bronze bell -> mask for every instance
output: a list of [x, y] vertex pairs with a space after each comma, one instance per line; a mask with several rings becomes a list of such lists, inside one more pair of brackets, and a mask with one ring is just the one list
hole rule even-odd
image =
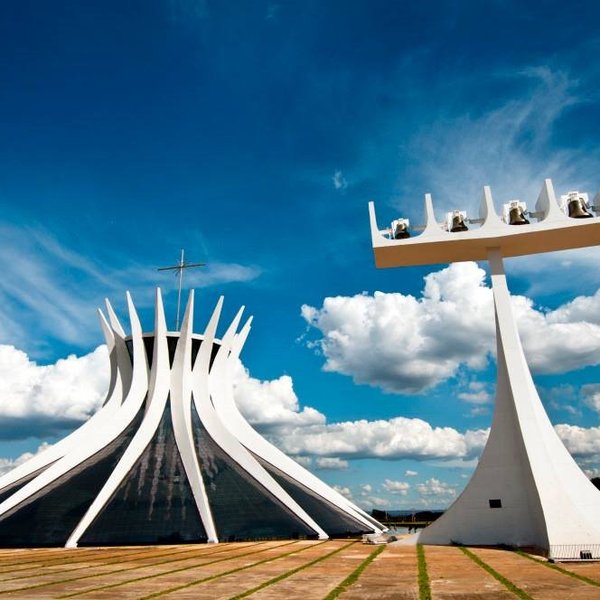
[[525, 216], [522, 209], [519, 205], [515, 205], [510, 208], [509, 215], [509, 225], [521, 225], [530, 224], [530, 222]]
[[568, 207], [568, 216], [572, 218], [593, 218], [593, 215], [588, 211], [584, 201], [581, 197], [574, 197], [569, 200]]
[[454, 211], [452, 218], [452, 224], [449, 232], [458, 232], [467, 231], [468, 229], [465, 223], [463, 215], [458, 211]]
[[401, 222], [395, 224], [394, 229], [393, 235], [394, 239], [405, 239], [410, 237], [410, 233], [409, 233], [407, 224]]

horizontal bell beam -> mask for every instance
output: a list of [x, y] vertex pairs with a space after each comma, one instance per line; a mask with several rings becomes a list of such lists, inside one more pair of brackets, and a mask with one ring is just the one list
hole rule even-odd
[[504, 257], [510, 257], [594, 246], [600, 244], [600, 216], [588, 218], [571, 218], [562, 211], [555, 196], [551, 180], [546, 179], [536, 203], [536, 213], [541, 220], [516, 226], [505, 223], [496, 212], [490, 188], [486, 186], [483, 193], [480, 215], [483, 220], [482, 227], [453, 232], [442, 229], [436, 221], [431, 194], [425, 194], [426, 225], [422, 233], [403, 239], [389, 239], [383, 235], [377, 223], [374, 202], [369, 203], [372, 244], [377, 268], [487, 260], [488, 248], [499, 248]]

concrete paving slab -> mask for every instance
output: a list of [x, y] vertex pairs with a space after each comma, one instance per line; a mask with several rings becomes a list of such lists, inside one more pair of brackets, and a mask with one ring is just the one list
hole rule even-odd
[[473, 600], [503, 600], [514, 599], [514, 595], [510, 592], [500, 583], [463, 553], [459, 548], [443, 546], [424, 546], [425, 554], [433, 600], [445, 600], [451, 598], [457, 598]]
[[418, 573], [416, 551], [416, 547], [412, 545], [389, 545], [363, 572], [355, 583], [343, 595], [343, 600], [418, 600], [419, 596], [417, 577]]
[[252, 595], [252, 600], [280, 600], [284, 598], [288, 600], [305, 600], [309, 598], [322, 598], [344, 580], [373, 550], [373, 546], [357, 543], [325, 560], [314, 565], [288, 578], [270, 586]]
[[556, 571], [552, 570], [541, 564], [536, 563], [514, 552], [495, 549], [478, 549], [470, 549], [485, 562], [517, 586], [537, 600], [588, 600], [596, 598], [600, 598], [599, 589]]
[[[282, 553], [298, 542], [267, 542], [267, 543], [241, 549], [235, 547], [219, 555], [175, 563], [164, 568], [153, 568], [149, 570], [144, 567], [113, 579], [104, 579], [94, 580], [94, 584], [75, 590], [81, 595], [85, 594], [85, 598], [139, 598], [165, 589], [169, 589], [189, 582], [223, 573], [233, 569], [252, 564], [257, 561]], [[116, 582], [121, 585], [115, 586]]]
[[[168, 595], [170, 599], [197, 598], [206, 599], [223, 600], [231, 598], [246, 591], [253, 589], [262, 584], [293, 569], [301, 567], [331, 552], [337, 548], [344, 546], [347, 542], [329, 542], [305, 542], [298, 545], [297, 551], [290, 555], [277, 558], [271, 562], [261, 564], [243, 571], [224, 576], [218, 579], [184, 589]], [[282, 548], [278, 556], [287, 554], [291, 549]], [[254, 593], [251, 597], [255, 597]]]
[[[253, 567], [255, 563], [277, 558], [282, 555], [304, 547], [304, 542], [297, 542], [291, 543], [270, 543], [260, 548], [260, 552], [250, 553], [240, 557], [232, 556], [229, 560], [213, 564], [200, 565], [196, 568], [164, 575], [158, 578], [145, 580], [118, 587], [119, 598], [125, 599], [130, 598], [141, 598], [157, 592], [162, 592], [191, 584], [203, 579], [216, 577], [208, 582], [209, 598], [212, 591], [213, 585], [218, 585], [219, 578], [230, 571], [243, 568], [244, 570], [234, 575], [243, 578]], [[109, 590], [105, 592], [95, 592], [89, 595], [90, 598], [114, 598], [115, 590]], [[191, 597], [199, 597], [198, 586], [194, 585], [189, 588]], [[264, 568], [264, 563], [257, 568]]]
[[24, 580], [39, 576], [41, 568], [45, 574], [64, 574], [99, 566], [118, 565], [122, 567], [154, 562], [162, 558], [166, 559], [175, 558], [179, 556], [183, 557], [190, 552], [197, 552], [199, 547], [172, 548], [159, 551], [155, 548], [151, 551], [137, 552], [130, 551], [124, 554], [112, 551], [105, 551], [101, 553], [91, 554], [85, 552], [81, 554], [79, 559], [70, 558], [64, 561], [56, 558], [42, 563], [38, 563], [33, 566], [27, 565], [21, 568], [13, 567], [8, 571], [0, 573], [0, 583], [20, 579]]
[[[600, 562], [580, 563], [574, 563], [569, 562], [565, 563], [555, 563], [561, 568], [597, 581], [600, 582]], [[600, 596], [600, 587], [599, 590], [599, 598]]]
[[[53, 598], [59, 596], [74, 593], [83, 593], [87, 590], [106, 585], [129, 581], [138, 577], [147, 577], [170, 572], [177, 569], [196, 569], [203, 564], [222, 559], [226, 561], [233, 557], [249, 552], [256, 546], [240, 546], [233, 544], [223, 550], [214, 545], [206, 546], [199, 546], [196, 551], [187, 552], [181, 557], [172, 557], [157, 558], [156, 563], [132, 564], [123, 563], [119, 565], [100, 566], [96, 565], [87, 572], [78, 572], [71, 575], [67, 573], [47, 579], [42, 574], [36, 579], [27, 580], [26, 584], [18, 581], [5, 583], [0, 597], [5, 596], [11, 597], [21, 594], [32, 596]], [[27, 586], [34, 586], [39, 584], [44, 586], [31, 589], [18, 589]], [[14, 590], [13, 594], [8, 592]]]

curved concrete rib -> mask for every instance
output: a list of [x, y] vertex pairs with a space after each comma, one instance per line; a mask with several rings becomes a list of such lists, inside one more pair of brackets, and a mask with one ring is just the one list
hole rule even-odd
[[[209, 543], [217, 543], [218, 539], [195, 448], [192, 427], [191, 405], [192, 399], [192, 339], [194, 304], [194, 294], [193, 289], [190, 293], [175, 354], [171, 375], [171, 413], [176, 444], [180, 453], [184, 469], [192, 491]], [[213, 314], [213, 319], [218, 319], [222, 297]]]
[[111, 419], [107, 419], [103, 427], [89, 427], [86, 435], [78, 446], [73, 448], [70, 452], [55, 462], [39, 475], [5, 500], [0, 505], [0, 516], [17, 507], [31, 496], [42, 490], [49, 484], [89, 458], [114, 440], [132, 421], [142, 406], [148, 389], [148, 369], [140, 322], [128, 292], [127, 297], [131, 323], [134, 359], [133, 377], [129, 393], [119, 410], [115, 411]]
[[67, 541], [66, 547], [76, 547], [81, 537], [105, 507], [121, 483], [130, 472], [139, 458], [154, 436], [164, 413], [169, 392], [170, 380], [169, 352], [166, 334], [167, 330], [164, 311], [160, 289], [156, 289], [154, 347], [152, 364], [145, 415], [127, 448], [106, 482]]
[[108, 392], [101, 408], [77, 429], [42, 452], [34, 456], [26, 462], [0, 477], [0, 492], [10, 486], [44, 468], [63, 457], [71, 450], [86, 439], [90, 432], [99, 427], [103, 427], [106, 420], [111, 419], [116, 410], [118, 410], [123, 398], [120, 374], [119, 375], [120, 366], [117, 354], [116, 343], [117, 333], [110, 327], [100, 309], [98, 313], [108, 352], [111, 372]]
[[223, 394], [223, 389], [232, 383], [225, 376], [228, 356], [243, 309], [240, 309], [221, 341], [221, 344], [209, 373], [210, 351], [213, 345], [216, 322], [208, 325], [200, 351], [206, 346], [206, 351], [199, 355], [194, 366], [193, 375], [193, 398], [201, 421], [213, 441], [257, 482], [274, 496], [302, 521], [317, 533], [319, 539], [328, 539], [327, 534], [285, 491], [231, 433], [220, 420], [211, 401], [211, 396], [217, 397]]
[[220, 347], [214, 360], [214, 362], [210, 369], [219, 369], [223, 368], [231, 350], [232, 345], [235, 339], [237, 329], [241, 320], [242, 315], [245, 308], [243, 305], [238, 311], [220, 341]]
[[126, 338], [126, 334], [112, 306], [108, 298], [105, 298], [105, 304], [112, 329], [114, 330], [114, 332], [122, 338]]
[[117, 360], [119, 367], [119, 374], [122, 393], [122, 398], [125, 398], [129, 392], [132, 383], [133, 371], [132, 361], [125, 341], [126, 335], [108, 299], [105, 299], [105, 303], [110, 322], [115, 339], [115, 349], [117, 353]]
[[107, 394], [102, 406], [105, 406], [113, 400], [113, 393], [118, 384], [120, 385], [120, 381], [118, 368], [117, 355], [115, 347], [115, 337], [104, 315], [100, 309], [98, 309], [98, 317], [105, 340], [109, 359], [110, 375], [109, 386]]
[[[223, 386], [221, 395], [215, 397], [215, 408], [221, 420], [238, 440], [252, 453], [295, 479], [304, 486], [338, 508], [375, 533], [383, 532], [383, 528], [379, 527], [362, 511], [333, 489], [285, 454], [254, 430], [239, 411], [233, 396], [233, 390], [231, 386]], [[252, 321], [251, 316], [238, 335], [235, 336], [228, 359], [226, 379], [231, 380], [234, 364], [238, 358], [249, 334]]]

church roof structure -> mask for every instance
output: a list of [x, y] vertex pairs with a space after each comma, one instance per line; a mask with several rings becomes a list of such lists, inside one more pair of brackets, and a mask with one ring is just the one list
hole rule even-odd
[[98, 311], [110, 358], [110, 383], [104, 406], [77, 430], [0, 478], [0, 547], [59, 546], [86, 546], [189, 543], [266, 539], [343, 537], [382, 532], [383, 526], [262, 437], [242, 416], [233, 399], [232, 370], [251, 328], [251, 318], [239, 329], [243, 308], [237, 314], [221, 338], [215, 337], [224, 298], [220, 298], [203, 334], [193, 334], [194, 295], [191, 291], [180, 331], [167, 331], [161, 293], [157, 288], [154, 332], [144, 334], [130, 294], [126, 294], [132, 334], [127, 335], [107, 300], [108, 319]]

